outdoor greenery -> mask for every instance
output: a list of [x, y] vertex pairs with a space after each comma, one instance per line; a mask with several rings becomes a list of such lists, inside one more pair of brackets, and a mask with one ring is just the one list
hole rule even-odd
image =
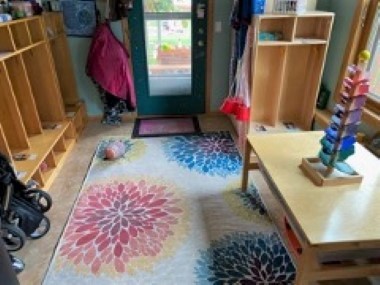
[[[186, 27], [184, 27], [185, 32], [183, 34], [173, 33], [169, 33], [163, 32], [162, 35], [161, 42], [159, 42], [157, 29], [158, 29], [157, 21], [146, 21], [146, 26], [147, 38], [146, 42], [147, 46], [147, 53], [148, 61], [149, 65], [158, 63], [155, 57], [155, 53], [156, 49], [160, 46], [164, 49], [169, 50], [176, 47], [180, 44], [181, 46], [191, 48], [191, 32], [185, 31], [191, 27], [190, 21], [186, 21], [187, 23]], [[182, 25], [183, 26], [183, 20]]]
[[175, 11], [175, 7], [173, 3], [173, 0], [144, 0], [144, 5], [146, 13], [147, 12], [173, 12]]

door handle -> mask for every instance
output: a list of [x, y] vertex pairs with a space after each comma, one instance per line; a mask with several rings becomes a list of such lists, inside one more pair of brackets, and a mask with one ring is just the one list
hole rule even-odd
[[204, 19], [205, 17], [205, 13], [206, 5], [202, 3], [198, 3], [200, 4], [197, 4], [197, 18], [200, 19]]

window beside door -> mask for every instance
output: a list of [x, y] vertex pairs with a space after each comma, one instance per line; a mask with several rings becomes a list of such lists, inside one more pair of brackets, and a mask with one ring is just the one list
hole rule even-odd
[[190, 95], [192, 84], [191, 80], [192, 64], [192, 33], [191, 12], [192, 0], [144, 0], [145, 33], [146, 37], [146, 51], [148, 63], [149, 85], [151, 96], [183, 95]]

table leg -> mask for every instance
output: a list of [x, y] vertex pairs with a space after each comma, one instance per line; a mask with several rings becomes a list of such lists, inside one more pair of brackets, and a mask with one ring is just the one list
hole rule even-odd
[[310, 285], [319, 284], [314, 280], [312, 279], [312, 275], [311, 273], [318, 267], [316, 257], [310, 249], [306, 248], [307, 249], [303, 249], [302, 255], [299, 257], [299, 261], [297, 263], [297, 268], [295, 285]]
[[252, 150], [252, 148], [249, 141], [248, 142], [248, 138], [245, 143], [244, 159], [243, 164], [242, 184], [242, 191], [247, 191], [248, 185], [249, 168], [250, 164], [250, 158]]

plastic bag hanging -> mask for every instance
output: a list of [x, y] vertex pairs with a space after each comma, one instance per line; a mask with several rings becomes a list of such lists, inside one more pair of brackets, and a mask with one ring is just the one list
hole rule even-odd
[[250, 86], [249, 82], [250, 66], [250, 57], [251, 59], [250, 52], [251, 52], [250, 45], [250, 40], [251, 28], [249, 28], [247, 35], [247, 39], [243, 55], [240, 63], [238, 68], [241, 69], [237, 73], [239, 76], [237, 80], [237, 86], [236, 93], [237, 101], [239, 102], [235, 112], [236, 120], [246, 122], [250, 120]]
[[234, 89], [236, 85], [236, 75], [231, 85], [229, 91], [229, 93], [227, 97], [222, 104], [220, 108], [220, 111], [225, 114], [230, 115], [235, 114], [235, 111], [237, 107], [238, 103], [234, 93]]

